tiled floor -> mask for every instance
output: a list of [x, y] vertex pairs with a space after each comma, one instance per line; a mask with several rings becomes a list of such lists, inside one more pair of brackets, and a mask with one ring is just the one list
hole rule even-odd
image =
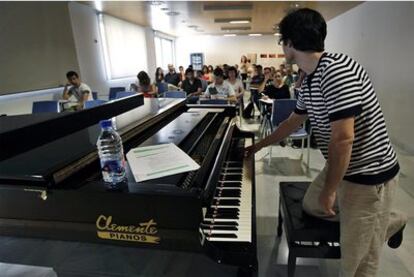
[[[29, 264], [44, 266], [53, 266], [59, 277], [104, 276], [235, 276], [235, 268], [216, 264], [203, 255], [178, 252], [155, 251], [107, 246], [99, 246], [85, 244], [26, 239], [18, 240], [11, 238], [0, 238], [0, 262]], [[300, 150], [275, 145], [270, 165], [268, 163], [267, 149], [263, 150], [256, 155], [256, 201], [258, 241], [259, 276], [287, 276], [287, 248], [284, 236], [280, 241], [276, 240], [276, 229], [278, 210], [278, 182], [285, 180], [292, 180], [299, 181], [312, 179], [324, 165], [324, 161], [318, 150], [311, 150], [311, 168], [309, 176], [305, 175], [304, 165], [298, 160]], [[402, 168], [401, 185], [395, 200], [395, 207], [409, 214], [409, 222], [405, 230], [405, 237], [402, 245], [397, 251], [384, 246], [380, 269], [378, 277], [405, 277], [414, 276], [414, 170], [414, 157], [400, 151], [399, 156]], [[338, 276], [339, 260], [298, 259], [295, 277], [325, 277]], [[248, 130], [257, 131], [259, 125], [255, 122], [244, 122], [242, 128]]]

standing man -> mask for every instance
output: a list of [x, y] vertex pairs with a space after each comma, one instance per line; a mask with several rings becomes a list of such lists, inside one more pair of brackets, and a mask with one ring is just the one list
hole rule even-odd
[[180, 77], [180, 75], [176, 73], [174, 66], [171, 64], [169, 64], [168, 67], [168, 72], [164, 77], [165, 82], [172, 85], [176, 87], [178, 87], [181, 80]]
[[[66, 75], [68, 82], [65, 86], [64, 89], [63, 94], [63, 98], [64, 100], [68, 100], [71, 96], [75, 97], [78, 103], [77, 107], [76, 107], [79, 111], [79, 109], [83, 109], [84, 103], [85, 102], [89, 100], [93, 100], [92, 93], [90, 87], [86, 84], [81, 82], [81, 81], [78, 74], [74, 71], [69, 71]], [[71, 86], [70, 88], [68, 87]]]
[[391, 206], [398, 183], [399, 164], [387, 133], [383, 115], [372, 84], [366, 71], [353, 59], [343, 54], [324, 53], [324, 42], [326, 35], [326, 22], [318, 12], [310, 9], [299, 9], [287, 15], [280, 23], [281, 43], [288, 63], [296, 63], [306, 74], [299, 94], [295, 111], [271, 134], [255, 145], [246, 149], [246, 155], [250, 155], [264, 147], [281, 141], [294, 131], [309, 118], [319, 147], [327, 162], [325, 167], [308, 188], [303, 204], [304, 210], [311, 215], [329, 220], [340, 220], [341, 266], [341, 277], [376, 276], [382, 245], [386, 240], [391, 248], [396, 248], [402, 243], [402, 232], [407, 220], [405, 215], [391, 211]]

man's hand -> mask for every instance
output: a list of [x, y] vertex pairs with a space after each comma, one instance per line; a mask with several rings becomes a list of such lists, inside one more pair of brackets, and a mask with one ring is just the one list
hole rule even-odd
[[325, 190], [322, 190], [320, 195], [319, 198], [319, 202], [321, 206], [325, 212], [327, 216], [332, 217], [336, 215], [335, 211], [333, 209], [336, 197], [336, 192], [334, 192], [332, 193]]
[[259, 144], [255, 144], [245, 148], [245, 157], [248, 158], [252, 156], [261, 149], [261, 147], [257, 145]]

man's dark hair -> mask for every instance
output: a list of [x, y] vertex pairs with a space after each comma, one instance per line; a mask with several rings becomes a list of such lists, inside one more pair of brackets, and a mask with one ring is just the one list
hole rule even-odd
[[66, 73], [67, 80], [68, 79], [69, 79], [74, 76], [77, 78], [79, 78], [79, 76], [77, 72], [73, 71], [70, 71]]
[[228, 69], [228, 72], [232, 71], [235, 73], [236, 79], [238, 75], [237, 69], [233, 66], [230, 66]]
[[324, 51], [324, 42], [327, 32], [327, 26], [325, 20], [319, 12], [308, 8], [304, 8], [293, 11], [283, 18], [279, 25], [279, 28], [281, 36], [281, 40], [285, 43], [289, 40], [291, 41], [293, 48], [302, 51], [313, 51], [320, 52]]
[[262, 70], [263, 69], [262, 65], [256, 65], [256, 69], [258, 69]]
[[270, 67], [266, 67], [263, 69], [264, 71], [267, 70], [271, 71], [271, 68]]
[[191, 68], [187, 68], [185, 72], [185, 76], [186, 75], [189, 73], [194, 73], [194, 70]]
[[218, 67], [216, 67], [213, 72], [214, 76], [219, 77], [224, 77], [224, 73], [222, 69]]

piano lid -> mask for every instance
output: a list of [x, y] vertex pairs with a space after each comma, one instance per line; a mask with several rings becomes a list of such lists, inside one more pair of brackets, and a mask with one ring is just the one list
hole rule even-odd
[[[0, 162], [0, 180], [26, 180], [44, 182], [45, 176], [73, 161], [78, 160], [90, 153], [96, 151], [96, 142], [100, 132], [99, 124], [94, 124], [39, 146], [31, 148], [25, 152], [17, 154]], [[178, 105], [183, 105], [183, 99], [164, 99], [162, 100], [145, 98], [145, 105], [127, 111], [113, 118], [114, 124], [121, 133], [130, 129], [130, 125], [138, 125], [157, 115], [169, 112], [169, 110]], [[30, 136], [23, 138], [19, 138], [16, 142], [17, 145], [25, 143], [32, 138]], [[45, 135], [52, 133], [50, 129]], [[97, 122], [101, 119], [97, 119]], [[3, 142], [1, 144], [3, 148]]]
[[0, 117], [0, 161], [14, 156], [68, 135], [98, 123], [101, 120], [110, 118], [140, 106], [144, 104], [143, 94], [138, 94], [133, 96], [111, 101], [99, 106], [75, 112], [69, 112], [41, 114], [21, 115]]

